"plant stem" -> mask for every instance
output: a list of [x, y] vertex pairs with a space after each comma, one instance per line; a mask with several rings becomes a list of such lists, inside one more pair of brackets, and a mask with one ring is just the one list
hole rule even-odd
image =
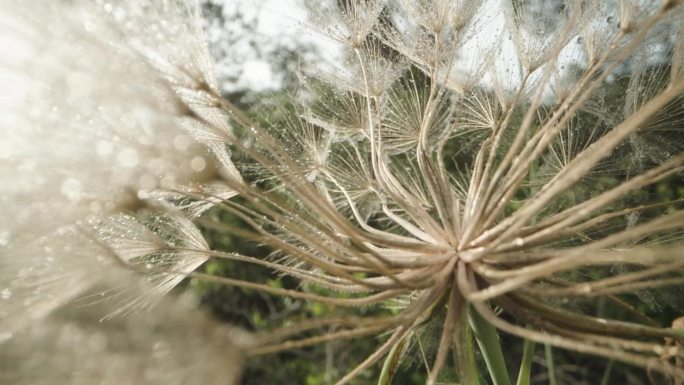
[[474, 308], [470, 307], [468, 312], [470, 324], [475, 334], [481, 352], [483, 356], [494, 385], [511, 385], [511, 381], [506, 366], [498, 335], [495, 327], [488, 323]]
[[549, 380], [549, 385], [556, 385], [557, 383], [555, 373], [555, 368], [553, 356], [552, 346], [549, 344], [545, 344], [545, 354], [547, 363], [547, 367]]
[[401, 357], [404, 352], [404, 348], [407, 341], [411, 337], [407, 336], [392, 347], [383, 365], [380, 376], [378, 381], [378, 385], [390, 385], [393, 377], [400, 362]]
[[515, 385], [530, 385], [531, 368], [533, 361], [536, 346], [535, 342], [526, 339], [524, 342], [523, 351], [523, 357], [521, 362], [517, 381]]
[[613, 360], [610, 360], [607, 365], [606, 367], [600, 384], [603, 385], [608, 385], [614, 362]]

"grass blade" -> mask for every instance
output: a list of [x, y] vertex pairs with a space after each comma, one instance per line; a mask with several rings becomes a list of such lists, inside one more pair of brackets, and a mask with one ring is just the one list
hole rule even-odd
[[547, 363], [547, 367], [549, 380], [549, 385], [556, 385], [557, 383], [555, 373], [555, 367], [554, 363], [552, 346], [549, 344], [545, 344], [545, 354]]
[[469, 316], [470, 324], [478, 341], [478, 345], [482, 353], [494, 385], [511, 385], [511, 381], [507, 370], [497, 331], [495, 327], [488, 323], [476, 310], [471, 307], [468, 312]]
[[531, 369], [533, 361], [536, 346], [535, 342], [529, 340], [525, 340], [523, 348], [523, 357], [521, 362], [518, 376], [517, 380], [516, 385], [530, 385]]

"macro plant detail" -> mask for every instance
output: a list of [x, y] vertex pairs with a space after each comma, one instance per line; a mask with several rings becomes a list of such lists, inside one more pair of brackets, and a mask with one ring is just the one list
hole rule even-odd
[[[495, 384], [508, 381], [497, 366], [495, 329], [529, 341], [621, 361], [679, 380], [684, 377], [681, 348], [684, 330], [653, 321], [623, 295], [647, 296], [654, 290], [677, 290], [682, 285], [684, 212], [681, 198], [661, 199], [650, 193], [658, 184], [684, 177], [684, 69], [683, 8], [677, 0], [600, 2], [346, 0], [316, 5], [311, 11], [315, 24], [306, 27], [341, 47], [333, 69], [302, 69], [300, 90], [280, 109], [282, 117], [270, 121], [240, 110], [219, 91], [197, 21], [197, 3], [173, 1], [140, 5], [125, 1], [84, 6], [93, 22], [85, 36], [111, 45], [112, 51], [138, 62], [169, 107], [153, 113], [167, 114], [212, 156], [216, 176], [138, 189], [134, 195], [149, 208], [135, 213], [98, 213], [64, 230], [101, 258], [91, 262], [65, 257], [73, 271], [56, 275], [51, 266], [25, 273], [59, 288], [60, 281], [89, 276], [95, 269], [124, 267], [142, 274], [150, 288], [132, 298], [121, 289], [113, 318], [150, 306], [186, 278], [217, 283], [328, 305], [338, 314], [299, 322], [259, 335], [245, 348], [251, 357], [342, 339], [383, 335], [375, 351], [337, 381], [344, 385], [383, 359], [382, 381], [391, 382], [393, 367], [427, 324], [440, 323], [426, 382], [435, 385], [454, 351], [461, 384], [478, 382], [467, 348], [473, 329]], [[265, 267], [299, 282], [295, 289], [212, 274], [199, 268], [209, 260], [228, 260]], [[211, 247], [203, 235], [210, 231], [229, 234], [269, 248], [269, 258]], [[625, 312], [625, 319], [609, 319], [584, 311], [580, 302], [600, 299]], [[38, 318], [52, 309], [48, 303], [37, 317], [25, 308], [0, 321], [15, 328], [27, 318]], [[25, 278], [8, 283], [32, 289], [35, 282]]]

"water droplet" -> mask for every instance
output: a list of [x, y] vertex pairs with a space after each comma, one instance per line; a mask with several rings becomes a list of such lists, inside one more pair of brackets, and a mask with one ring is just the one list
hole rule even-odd
[[108, 342], [108, 338], [102, 333], [98, 333], [94, 334], [90, 337], [88, 342], [92, 351], [96, 352], [100, 352], [105, 350], [107, 348]]
[[110, 155], [113, 151], [113, 145], [110, 141], [104, 140], [100, 140], [96, 145], [96, 153], [100, 156], [106, 156]]
[[175, 137], [173, 141], [173, 145], [177, 150], [184, 151], [189, 147], [191, 142], [189, 137], [185, 135], [180, 135], [176, 137]]
[[125, 148], [117, 155], [117, 160], [120, 165], [124, 167], [131, 168], [137, 165], [139, 160], [137, 150], [130, 148]]
[[159, 341], [153, 344], [153, 356], [157, 359], [161, 359], [169, 355], [171, 351], [171, 349], [168, 343], [161, 341]]
[[0, 246], [5, 246], [9, 243], [10, 237], [10, 233], [7, 231], [0, 231]]
[[71, 202], [75, 203], [81, 200], [82, 186], [79, 180], [72, 178], [68, 178], [62, 183], [61, 190], [62, 195], [68, 199]]
[[12, 333], [6, 332], [0, 332], [0, 343], [1, 343], [13, 337]]
[[195, 157], [191, 160], [190, 165], [191, 169], [196, 172], [199, 172], [203, 171], [206, 167], [206, 162], [204, 158], [200, 156], [196, 156], [198, 157]]

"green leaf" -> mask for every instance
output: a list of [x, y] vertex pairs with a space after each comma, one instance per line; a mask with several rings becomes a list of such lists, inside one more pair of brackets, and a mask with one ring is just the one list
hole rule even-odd
[[403, 355], [407, 341], [411, 338], [411, 334], [409, 334], [393, 346], [385, 360], [381, 372], [378, 382], [378, 385], [390, 385], [393, 377], [396, 371], [401, 360], [401, 356]]
[[545, 344], [545, 351], [549, 381], [549, 385], [556, 385], [557, 383], [555, 373], [555, 368], [553, 356], [552, 346], [549, 344]]
[[610, 360], [607, 365], [606, 367], [600, 384], [603, 385], [608, 385], [614, 362], [613, 360]]
[[470, 307], [468, 312], [469, 316], [470, 324], [475, 334], [481, 352], [483, 356], [494, 385], [511, 385], [511, 381], [506, 366], [498, 335], [496, 328], [487, 322], [474, 308]]
[[533, 361], [536, 344], [532, 341], [525, 339], [523, 347], [523, 357], [520, 365], [518, 377], [516, 385], [529, 385], [530, 383], [531, 369]]

